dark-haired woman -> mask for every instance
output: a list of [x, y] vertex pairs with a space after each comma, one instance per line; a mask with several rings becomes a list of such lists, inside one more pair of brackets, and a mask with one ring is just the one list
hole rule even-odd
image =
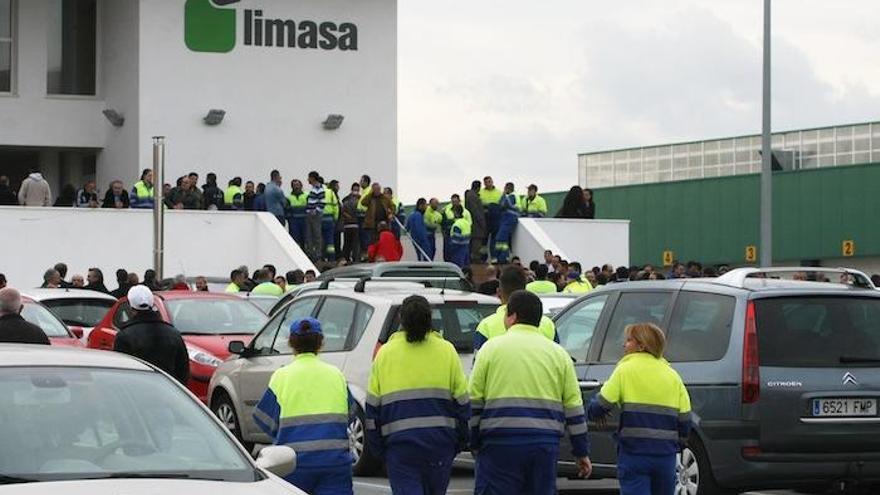
[[275, 445], [291, 446], [297, 454], [297, 470], [285, 477], [288, 482], [313, 495], [344, 495], [353, 493], [350, 445], [347, 432], [351, 402], [351, 398], [345, 378], [339, 369], [320, 360], [318, 354], [324, 341], [320, 322], [313, 318], [301, 318], [291, 323], [289, 341], [295, 355], [293, 362], [275, 371], [270, 380], [268, 389], [252, 415], [257, 425], [274, 440]]
[[562, 206], [556, 215], [556, 218], [590, 218], [587, 203], [586, 203], [584, 190], [578, 186], [572, 186], [564, 198]]
[[584, 188], [583, 192], [585, 207], [585, 218], [590, 219], [595, 219], [595, 203], [593, 199], [593, 193], [592, 189]]
[[427, 300], [420, 296], [409, 296], [400, 308], [401, 330], [393, 334], [377, 355], [373, 363], [368, 390], [366, 411], [367, 425], [367, 439], [374, 451], [383, 455], [393, 493], [412, 495], [445, 495], [450, 478], [453, 458], [466, 445], [470, 407], [466, 380], [460, 360], [454, 347], [432, 328], [432, 310]]

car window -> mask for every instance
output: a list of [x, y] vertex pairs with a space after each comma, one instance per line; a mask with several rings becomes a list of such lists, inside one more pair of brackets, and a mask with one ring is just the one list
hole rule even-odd
[[618, 361], [623, 356], [624, 330], [628, 325], [638, 323], [651, 323], [661, 326], [669, 309], [672, 296], [672, 292], [632, 292], [621, 294], [616, 305], [609, 324], [602, 347], [600, 358], [601, 363], [612, 363]]
[[62, 299], [46, 300], [42, 302], [53, 313], [68, 325], [73, 325], [85, 327], [94, 327], [100, 322], [115, 302], [111, 300], [99, 299], [80, 299], [66, 298]]
[[113, 318], [113, 324], [117, 329], [127, 322], [131, 320], [132, 315], [132, 311], [129, 302], [125, 301], [119, 305]]
[[260, 354], [267, 354], [271, 353], [272, 345], [277, 333], [280, 324], [285, 317], [287, 310], [282, 310], [271, 319], [254, 339], [251, 346], [255, 353]]
[[[489, 304], [480, 304], [468, 302], [448, 302], [441, 305], [432, 305], [432, 328], [437, 331], [461, 353], [473, 353], [473, 338], [480, 321], [495, 312], [497, 306]], [[392, 334], [400, 329], [400, 320], [399, 305], [391, 310], [393, 316], [389, 325], [381, 334], [379, 341], [384, 344]]]
[[877, 366], [880, 353], [880, 299], [847, 297], [788, 297], [784, 298], [760, 299], [755, 302], [759, 357], [762, 366], [803, 367]]
[[350, 341], [347, 347], [350, 349], [357, 345], [364, 333], [374, 313], [374, 308], [366, 304], [359, 304], [353, 330], [351, 334]]
[[298, 300], [291, 304], [285, 312], [279, 313], [275, 320], [280, 320], [280, 326], [276, 327], [272, 331], [272, 337], [269, 341], [269, 347], [273, 354], [292, 354], [292, 350], [289, 345], [290, 326], [295, 320], [306, 317], [313, 316], [315, 308], [319, 300], [319, 297], [311, 297]]
[[324, 337], [323, 352], [332, 352], [345, 350], [349, 335], [354, 325], [358, 303], [350, 299], [339, 297], [327, 297], [319, 310], [317, 317], [321, 324]]
[[238, 334], [254, 334], [262, 327], [268, 318], [261, 310], [246, 300], [235, 298], [230, 299], [222, 298], [194, 298], [190, 299], [168, 299], [165, 304], [173, 325], [177, 330], [184, 334], [230, 335]]
[[41, 328], [48, 337], [69, 337], [70, 335], [67, 329], [57, 317], [44, 307], [37, 303], [27, 302], [23, 304], [21, 316], [27, 321]]
[[579, 362], [585, 361], [591, 340], [597, 324], [609, 296], [606, 294], [590, 298], [582, 302], [575, 308], [561, 316], [556, 323], [556, 329], [562, 346]]
[[667, 334], [666, 358], [671, 362], [702, 361], [713, 361], [723, 358], [729, 346], [733, 314], [736, 302], [734, 297], [709, 293], [689, 292], [681, 292], [677, 298]]
[[155, 372], [108, 369], [48, 367], [31, 368], [0, 368], [0, 463], [3, 475], [46, 481], [110, 477], [115, 474], [130, 473], [132, 477], [154, 473], [159, 477], [187, 476], [194, 479], [207, 478], [235, 482], [254, 481], [254, 467], [235, 443], [196, 401], [167, 377]]

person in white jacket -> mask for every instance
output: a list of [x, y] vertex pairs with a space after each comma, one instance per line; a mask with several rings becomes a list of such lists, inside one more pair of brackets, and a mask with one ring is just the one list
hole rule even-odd
[[22, 183], [18, 195], [19, 204], [23, 206], [42, 206], [46, 207], [51, 206], [51, 190], [48, 183], [39, 172], [32, 172]]

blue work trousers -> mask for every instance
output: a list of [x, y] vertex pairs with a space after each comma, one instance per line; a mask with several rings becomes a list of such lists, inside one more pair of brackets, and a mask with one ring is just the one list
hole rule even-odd
[[450, 240], [448, 245], [449, 251], [449, 261], [462, 268], [470, 264], [470, 251], [469, 240], [464, 244]]
[[410, 495], [445, 495], [450, 481], [453, 460], [455, 455], [450, 449], [437, 449], [449, 451], [444, 453], [432, 451], [428, 452], [413, 452], [413, 448], [396, 448], [390, 445], [385, 452], [385, 463], [391, 488], [393, 494]]
[[290, 216], [287, 218], [288, 222], [288, 228], [290, 235], [299, 246], [305, 250], [306, 221], [304, 213], [302, 216]]
[[426, 253], [430, 259], [430, 261], [433, 261], [436, 255], [436, 230], [432, 230], [428, 229], [427, 234], [428, 232], [428, 242], [426, 250], [425, 248]]
[[351, 466], [341, 466], [325, 468], [313, 468], [297, 467], [295, 471], [286, 477], [285, 480], [302, 490], [311, 495], [352, 495], [353, 491], [352, 470]]
[[321, 228], [322, 242], [324, 250], [323, 256], [326, 261], [336, 261], [335, 237], [336, 221], [332, 215], [323, 215], [321, 222]]
[[492, 254], [493, 258], [497, 259], [499, 264], [507, 264], [511, 249], [512, 236], [518, 222], [518, 214], [506, 212], [502, 214], [497, 234], [494, 245], [495, 250]]
[[500, 206], [496, 204], [490, 204], [486, 210], [486, 226], [487, 230], [486, 235], [486, 249], [485, 253], [491, 258], [496, 258], [496, 245], [501, 218], [501, 213]]
[[491, 445], [486, 445], [479, 451], [476, 462], [475, 495], [554, 495], [556, 491], [558, 444], [512, 445]]
[[630, 454], [623, 451], [618, 451], [618, 465], [617, 469], [621, 495], [673, 495], [676, 482], [676, 458], [674, 454], [657, 456], [647, 455]]

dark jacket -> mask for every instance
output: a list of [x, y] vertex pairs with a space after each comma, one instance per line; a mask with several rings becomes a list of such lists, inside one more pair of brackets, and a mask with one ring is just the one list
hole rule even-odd
[[204, 208], [209, 209], [212, 205], [218, 209], [222, 209], [224, 205], [224, 198], [223, 191], [217, 187], [216, 183], [208, 183], [202, 186]]
[[171, 201], [172, 205], [182, 204], [183, 208], [188, 210], [203, 209], [202, 204], [202, 194], [196, 189], [185, 190], [181, 188], [177, 188], [171, 197]]
[[0, 185], [0, 206], [18, 206], [18, 200], [16, 194], [8, 187], [10, 186]]
[[[364, 220], [364, 229], [374, 230], [378, 228], [377, 217], [387, 217], [383, 220], [390, 223], [390, 218], [394, 215], [395, 211], [394, 205], [390, 199], [381, 194], [376, 198], [371, 191], [369, 191], [361, 197], [360, 204], [367, 208]], [[379, 210], [384, 208], [384, 214]]]
[[[104, 208], [116, 208], [116, 198], [112, 190], [107, 191], [103, 200], [101, 207]], [[120, 195], [119, 199], [122, 205], [122, 208], [130, 208], [130, 201], [129, 196], [127, 191], [123, 189]]]
[[188, 352], [180, 333], [171, 325], [163, 321], [158, 313], [150, 311], [138, 311], [132, 319], [121, 326], [114, 343], [114, 350], [120, 352], [134, 356], [150, 363], [176, 378], [182, 384], [186, 385], [190, 375]]
[[0, 316], [0, 342], [9, 343], [16, 343], [39, 344], [49, 345], [50, 341], [44, 332], [38, 326], [26, 321], [18, 314], [8, 315]]
[[480, 199], [478, 193], [472, 190], [467, 190], [464, 196], [464, 207], [470, 212], [472, 220], [472, 224], [471, 239], [485, 239], [487, 236], [487, 228], [485, 208]]

